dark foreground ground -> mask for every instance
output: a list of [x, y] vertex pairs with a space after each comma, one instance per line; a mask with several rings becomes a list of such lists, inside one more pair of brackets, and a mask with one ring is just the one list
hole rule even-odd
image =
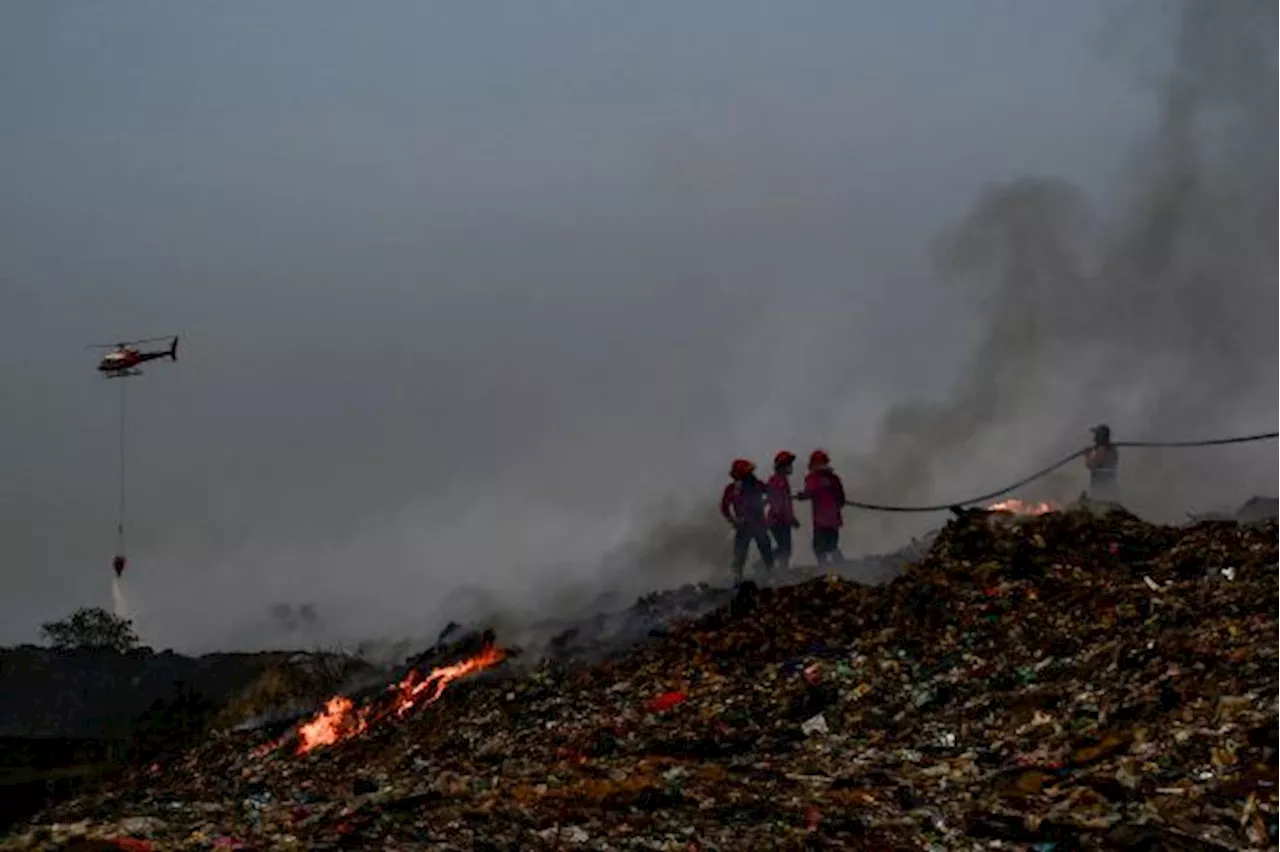
[[124, 654], [105, 652], [65, 652], [26, 646], [0, 649], [0, 833], [51, 799], [58, 799], [89, 784], [111, 779], [127, 764], [141, 762], [201, 736], [209, 727], [226, 726], [268, 711], [288, 712], [291, 704], [310, 706], [355, 676], [372, 675], [371, 666], [337, 655], [284, 653], [214, 654], [197, 657], [145, 650]]
[[515, 671], [515, 661], [453, 685], [440, 700], [301, 757], [277, 728], [214, 736], [58, 805], [14, 829], [2, 849], [782, 849], [1081, 849], [1210, 850], [1275, 848], [1277, 840], [1277, 532], [1275, 523], [1204, 522], [1188, 528], [1154, 527], [1125, 514], [1074, 511], [1021, 520], [976, 513], [955, 519], [937, 536], [928, 555], [885, 586], [863, 587], [832, 577], [776, 589], [747, 589], [728, 605], [668, 629], [617, 660]]

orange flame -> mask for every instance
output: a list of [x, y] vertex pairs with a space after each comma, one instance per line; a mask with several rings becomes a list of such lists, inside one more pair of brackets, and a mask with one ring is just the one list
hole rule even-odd
[[[393, 710], [400, 718], [419, 703], [430, 704], [439, 699], [451, 682], [496, 665], [506, 659], [508, 653], [503, 649], [488, 645], [476, 655], [456, 664], [436, 668], [425, 677], [416, 669], [410, 671], [401, 681], [388, 687], [388, 691], [395, 694]], [[357, 708], [349, 697], [338, 695], [328, 700], [324, 709], [309, 721], [297, 727], [297, 754], [305, 754], [318, 747], [327, 746], [357, 735], [368, 729], [371, 722], [386, 715], [387, 711], [378, 712], [373, 705]]]
[[[398, 716], [403, 716], [421, 700], [426, 704], [435, 703], [452, 681], [498, 664], [506, 658], [505, 650], [492, 646], [484, 648], [478, 655], [454, 665], [437, 668], [424, 678], [418, 679], [419, 671], [412, 670], [397, 686], [399, 694], [395, 711]], [[422, 699], [424, 692], [426, 697]]]
[[1040, 515], [1060, 510], [1060, 505], [1049, 501], [1030, 503], [1015, 499], [1009, 499], [986, 506], [987, 511], [1002, 512], [1020, 515]]
[[367, 728], [367, 720], [365, 711], [356, 712], [352, 700], [342, 695], [329, 699], [324, 710], [307, 722], [300, 725], [297, 730], [298, 738], [298, 753], [305, 753], [319, 746], [330, 745], [341, 739], [358, 734]]

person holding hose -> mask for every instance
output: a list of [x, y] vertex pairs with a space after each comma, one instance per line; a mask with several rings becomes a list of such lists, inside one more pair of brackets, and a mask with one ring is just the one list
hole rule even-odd
[[1094, 443], [1085, 456], [1086, 466], [1090, 473], [1090, 497], [1095, 500], [1106, 501], [1116, 501], [1118, 496], [1116, 483], [1118, 463], [1118, 449], [1112, 444], [1110, 428], [1105, 424], [1099, 424], [1091, 429]]
[[783, 569], [789, 567], [792, 551], [792, 531], [800, 526], [795, 514], [789, 476], [792, 474], [795, 455], [788, 451], [780, 451], [774, 458], [774, 472], [767, 483], [767, 504], [766, 521], [775, 546], [775, 562]]
[[841, 479], [831, 468], [830, 458], [826, 452], [816, 448], [810, 455], [804, 489], [795, 499], [810, 500], [812, 507], [813, 529], [813, 549], [818, 565], [845, 561], [839, 546], [840, 530], [843, 524], [842, 510], [847, 500]]
[[765, 484], [755, 477], [755, 464], [745, 459], [735, 459], [730, 468], [731, 481], [724, 489], [720, 504], [721, 514], [735, 530], [733, 549], [732, 569], [735, 585], [742, 582], [745, 565], [751, 541], [755, 542], [766, 568], [771, 570], [774, 563], [774, 556], [767, 529], [765, 514], [767, 491]]

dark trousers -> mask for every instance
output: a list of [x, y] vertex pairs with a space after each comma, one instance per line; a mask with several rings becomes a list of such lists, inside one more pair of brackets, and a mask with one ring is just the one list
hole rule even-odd
[[772, 568], [774, 559], [773, 550], [766, 527], [762, 525], [743, 525], [736, 528], [734, 539], [732, 569], [735, 582], [741, 582], [750, 544], [754, 541], [767, 568]]
[[839, 529], [815, 528], [813, 532], [813, 548], [816, 560], [819, 565], [836, 562], [843, 562], [844, 558], [839, 547]]
[[792, 527], [788, 524], [780, 524], [769, 527], [769, 531], [774, 541], [774, 552], [777, 564], [784, 568], [789, 565], [792, 552]]

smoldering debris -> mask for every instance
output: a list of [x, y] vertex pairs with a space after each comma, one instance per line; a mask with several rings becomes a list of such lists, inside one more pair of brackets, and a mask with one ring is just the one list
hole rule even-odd
[[1255, 496], [1238, 507], [1234, 513], [1222, 512], [1188, 513], [1188, 517], [1191, 522], [1233, 520], [1243, 524], [1259, 523], [1276, 518], [1280, 511], [1280, 502], [1275, 498]]
[[[612, 849], [622, 845], [740, 848], [910, 848], [925, 840], [942, 849], [979, 849], [998, 843], [1049, 848], [1130, 849], [1134, 846], [1264, 848], [1276, 839], [1276, 526], [1213, 522], [1181, 527], [1151, 525], [1120, 509], [1102, 516], [1080, 509], [1009, 518], [1002, 512], [961, 512], [897, 581], [872, 588], [827, 577], [779, 589], [744, 588], [732, 604], [681, 624], [615, 660], [566, 670], [553, 665], [455, 684], [438, 703], [403, 715], [334, 702], [334, 718], [354, 713], [361, 724], [329, 727], [315, 748], [297, 749], [259, 733], [210, 739], [175, 757], [58, 804], [19, 827], [5, 849], [54, 849], [75, 836], [196, 849], [214, 845], [325, 848], [413, 845]], [[1206, 580], [1206, 563], [1223, 570]]]

